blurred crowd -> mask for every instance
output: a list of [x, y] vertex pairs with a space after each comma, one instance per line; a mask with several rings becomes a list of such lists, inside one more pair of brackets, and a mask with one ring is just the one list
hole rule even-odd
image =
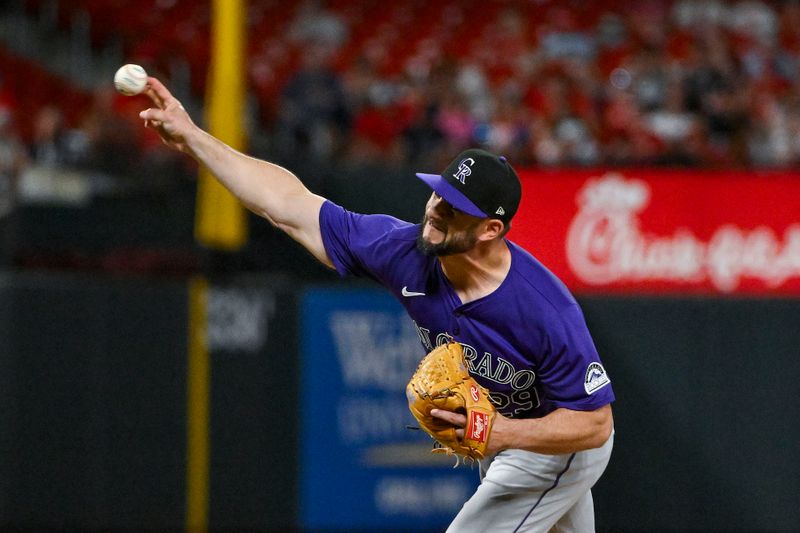
[[[789, 168], [800, 161], [800, 0], [650, 0], [638, 1], [475, 0], [379, 2], [351, 0], [251, 1], [248, 5], [247, 72], [250, 90], [248, 125], [256, 154], [288, 163], [415, 165], [419, 170], [438, 171], [463, 147], [480, 146], [505, 155], [516, 164], [543, 167], [652, 165], [713, 168]], [[0, 200], [0, 217], [13, 195], [4, 193], [26, 165], [78, 167], [101, 175], [182, 176], [188, 169], [142, 130], [136, 113], [148, 102], [115, 95], [108, 83], [75, 105], [60, 98], [39, 103], [33, 113], [19, 110], [26, 89], [4, 83], [0, 72]], [[123, 36], [125, 57], [168, 79], [178, 56], [185, 61], [195, 96], [201, 100], [208, 58], [209, 3], [184, 0], [98, 1], [57, 2], [61, 10], [85, 9], [93, 16], [93, 45], [100, 49], [116, 32]], [[43, 3], [28, 2], [33, 10]], [[139, 19], [131, 24], [134, 9]]]
[[[305, 2], [288, 37], [303, 41], [302, 63], [272, 102], [262, 100], [281, 148], [317, 157], [408, 162], [436, 170], [463, 147], [478, 145], [506, 155], [518, 164], [539, 166], [654, 165], [702, 167], [788, 167], [800, 162], [800, 12], [799, 2], [681, 0], [628, 2], [598, 1], [452, 2], [427, 19], [412, 15], [411, 3], [387, 8], [374, 33], [353, 54], [348, 44], [360, 29], [353, 21], [364, 21], [345, 9], [337, 11], [318, 2]], [[250, 59], [254, 79], [277, 54], [275, 42], [267, 40], [266, 52]], [[418, 28], [409, 29], [411, 22], [428, 26], [420, 38]]]

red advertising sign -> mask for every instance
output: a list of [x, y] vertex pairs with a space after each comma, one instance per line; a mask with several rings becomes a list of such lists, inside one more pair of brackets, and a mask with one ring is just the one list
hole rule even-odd
[[697, 172], [634, 169], [628, 170], [522, 171], [523, 195], [520, 209], [514, 220], [510, 238], [531, 252], [576, 292], [751, 294], [800, 296], [800, 173]]

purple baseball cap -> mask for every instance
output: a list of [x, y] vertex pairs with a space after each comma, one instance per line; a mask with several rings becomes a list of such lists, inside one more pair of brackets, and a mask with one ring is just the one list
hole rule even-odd
[[507, 224], [515, 214], [518, 208], [521, 196], [521, 186], [519, 178], [505, 157], [500, 157], [481, 149], [469, 149], [459, 154], [441, 175], [421, 173], [415, 174], [440, 196], [457, 209], [475, 217], [484, 218], [496, 218]]

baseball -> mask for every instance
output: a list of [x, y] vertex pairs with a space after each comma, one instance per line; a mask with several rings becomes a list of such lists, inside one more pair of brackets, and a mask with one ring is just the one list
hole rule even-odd
[[116, 90], [122, 94], [129, 96], [136, 95], [142, 92], [146, 86], [147, 82], [147, 73], [141, 66], [134, 64], [126, 64], [118, 69], [114, 77], [114, 83]]

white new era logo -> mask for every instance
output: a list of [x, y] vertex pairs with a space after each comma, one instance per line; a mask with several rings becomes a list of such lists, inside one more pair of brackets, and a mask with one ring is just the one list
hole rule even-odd
[[505, 214], [505, 211], [502, 206], [498, 208], [495, 213], [496, 214], [501, 216]]

